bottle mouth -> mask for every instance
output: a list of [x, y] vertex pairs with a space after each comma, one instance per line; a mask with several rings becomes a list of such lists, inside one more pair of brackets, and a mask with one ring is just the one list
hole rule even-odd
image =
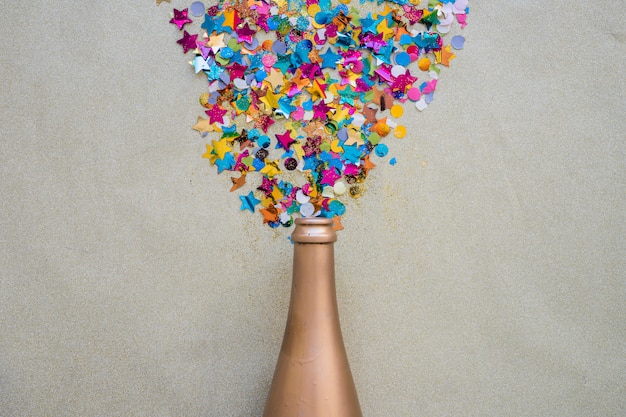
[[296, 243], [331, 243], [337, 241], [337, 236], [333, 227], [334, 223], [332, 218], [314, 217], [310, 217], [306, 218], [299, 218], [295, 219], [295, 229], [291, 236], [291, 240]]

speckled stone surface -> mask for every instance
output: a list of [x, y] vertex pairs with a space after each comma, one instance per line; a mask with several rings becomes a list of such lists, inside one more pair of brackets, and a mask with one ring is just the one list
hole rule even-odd
[[[407, 109], [401, 121], [409, 128], [407, 138], [387, 141], [397, 165], [382, 162], [371, 172], [363, 198], [350, 201], [336, 247], [338, 297], [344, 337], [364, 416], [623, 416], [626, 408], [625, 239], [626, 231], [625, 10], [614, 1], [591, 7], [588, 1], [515, 2], [472, 0], [464, 49], [441, 76], [434, 102], [422, 113]], [[292, 249], [285, 229], [270, 230], [248, 212], [240, 212], [237, 194], [228, 192], [229, 176], [218, 176], [202, 156], [205, 144], [191, 128], [198, 114], [197, 95], [203, 83], [186, 65], [167, 22], [170, 9], [188, 3], [45, 1], [11, 2], [0, 18], [0, 97], [0, 416], [260, 416], [278, 353], [288, 307]]]

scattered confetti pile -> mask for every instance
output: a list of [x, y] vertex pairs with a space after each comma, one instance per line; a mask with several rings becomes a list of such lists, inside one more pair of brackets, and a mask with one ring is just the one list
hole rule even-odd
[[[380, 140], [391, 133], [399, 139], [407, 134], [406, 128], [393, 120], [401, 117], [407, 100], [422, 112], [432, 100], [441, 66], [449, 66], [456, 50], [463, 49], [465, 38], [456, 34], [447, 45], [443, 37], [455, 25], [466, 26], [468, 0], [430, 1], [426, 7], [418, 7], [419, 0], [395, 0], [386, 3], [382, 12], [360, 16], [359, 9], [327, 0], [229, 0], [207, 7], [201, 2], [193, 2], [187, 9], [174, 9], [170, 22], [183, 34], [178, 41], [184, 53], [192, 52], [192, 68], [207, 77], [207, 88], [198, 98], [207, 117], [199, 117], [194, 128], [204, 136], [215, 131], [204, 155], [220, 172], [233, 172], [231, 192], [245, 186], [248, 175], [258, 181], [258, 187], [241, 196], [241, 210], [260, 211], [264, 222], [272, 227], [291, 226], [294, 216], [321, 216], [335, 218], [336, 228], [341, 228], [340, 217], [345, 213], [344, 194], [357, 199], [363, 192], [362, 184], [375, 164], [370, 159], [372, 152], [378, 157], [386, 157], [389, 148]], [[198, 17], [198, 34], [186, 30], [194, 26], [191, 16]]]

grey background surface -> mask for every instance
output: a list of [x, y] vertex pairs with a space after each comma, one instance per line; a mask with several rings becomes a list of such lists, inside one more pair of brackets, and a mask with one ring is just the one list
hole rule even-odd
[[[465, 48], [442, 74], [434, 103], [423, 113], [407, 109], [401, 121], [409, 127], [407, 139], [387, 141], [398, 165], [380, 160], [368, 179], [365, 196], [348, 204], [336, 248], [338, 293], [344, 338], [365, 416], [622, 416], [626, 414], [625, 131], [625, 1], [471, 1]], [[187, 3], [63, 1], [7, 1], [0, 18], [1, 94], [0, 135], [0, 416], [260, 416], [282, 338], [289, 293], [292, 249], [285, 230], [271, 231], [257, 217], [241, 211], [236, 193], [228, 193], [230, 180], [201, 158], [205, 142], [190, 128], [200, 111], [196, 100], [203, 82], [188, 69], [167, 19], [172, 6], [184, 7]]]

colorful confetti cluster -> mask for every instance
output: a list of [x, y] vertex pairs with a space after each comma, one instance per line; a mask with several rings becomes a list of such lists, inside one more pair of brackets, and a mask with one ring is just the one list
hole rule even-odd
[[[468, 0], [430, 1], [427, 7], [418, 7], [419, 0], [395, 0], [385, 3], [383, 12], [361, 16], [358, 9], [344, 4], [333, 5], [330, 0], [225, 0], [207, 8], [202, 2], [193, 2], [187, 9], [174, 9], [170, 22], [183, 34], [178, 41], [184, 53], [192, 51], [194, 71], [208, 77], [207, 90], [202, 93], [199, 100], [206, 113], [193, 128], [204, 136], [209, 132], [218, 132], [210, 142], [204, 155], [218, 170], [233, 172], [231, 192], [242, 188], [251, 172], [258, 179], [259, 187], [240, 196], [242, 209], [254, 213], [258, 206], [264, 222], [272, 227], [291, 226], [294, 216], [321, 216], [334, 218], [337, 230], [341, 228], [340, 217], [346, 210], [341, 196], [359, 197], [363, 191], [362, 184], [375, 164], [369, 159], [372, 152], [379, 157], [386, 157], [389, 148], [380, 140], [391, 133], [399, 139], [406, 135], [406, 128], [392, 120], [402, 116], [404, 103], [411, 101], [420, 112], [432, 101], [441, 65], [449, 66], [455, 50], [463, 49], [464, 37], [455, 35], [449, 45], [442, 38], [456, 24], [465, 27], [468, 10]], [[188, 33], [192, 21], [190, 14], [202, 20], [198, 33]], [[383, 116], [387, 109], [391, 117]]]

